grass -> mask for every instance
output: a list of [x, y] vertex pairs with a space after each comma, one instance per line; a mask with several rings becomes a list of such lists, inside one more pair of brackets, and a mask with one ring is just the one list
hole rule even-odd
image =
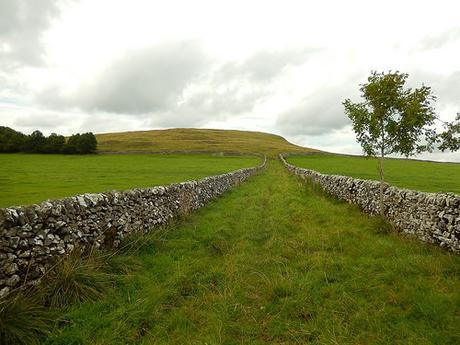
[[109, 291], [106, 296], [95, 303], [85, 303], [72, 307], [62, 316], [63, 326], [56, 328], [42, 344], [247, 344], [460, 344], [460, 257], [437, 248], [394, 233], [382, 234], [377, 231], [382, 221], [364, 215], [355, 207], [327, 197], [287, 173], [279, 162], [272, 161], [266, 171], [216, 201], [179, 222], [145, 236], [131, 238], [126, 251], [118, 256], [120, 261], [138, 260], [139, 266], [127, 277], [118, 279], [117, 288]]
[[40, 344], [41, 342], [55, 325], [65, 324], [66, 320], [58, 317], [70, 307], [85, 302], [93, 302], [105, 296], [114, 287], [116, 282], [142, 266], [135, 257], [126, 255], [115, 255], [119, 253], [133, 253], [133, 246], [127, 249], [123, 248], [104, 251], [94, 248], [89, 248], [85, 250], [74, 250], [69, 256], [61, 258], [49, 269], [41, 279], [40, 283], [22, 287], [11, 292], [6, 296], [0, 298], [0, 345], [27, 345]]
[[105, 291], [111, 286], [112, 275], [108, 274], [105, 270], [107, 262], [102, 254], [92, 254], [85, 255], [76, 250], [67, 257], [60, 259], [53, 268], [45, 277], [40, 290], [44, 303], [54, 308], [58, 307], [62, 308], [67, 306], [85, 301], [94, 301], [103, 296]]
[[[460, 163], [450, 163], [430, 162], [414, 160], [394, 159], [385, 159], [385, 180], [389, 183], [398, 187], [424, 191], [429, 192], [449, 192], [460, 194]], [[287, 161], [292, 164], [300, 167], [312, 169], [325, 174], [347, 175], [357, 178], [379, 180], [377, 159], [363, 157], [326, 154], [313, 154], [315, 155], [295, 156], [288, 157]]]
[[0, 299], [0, 345], [32, 345], [39, 344], [41, 339], [51, 330], [54, 323], [55, 315], [42, 305], [39, 299], [34, 296], [20, 292], [12, 295], [9, 295], [7, 299]]
[[47, 199], [52, 199], [90, 192], [99, 192], [116, 189], [120, 190], [138, 187], [148, 187], [201, 178], [259, 164], [261, 158], [251, 157], [221, 157], [201, 154], [189, 155], [151, 155], [141, 154], [119, 155], [86, 155], [82, 156], [64, 155], [15, 154], [0, 154], [0, 207], [37, 203]]
[[268, 156], [275, 157], [282, 152], [304, 152], [317, 151], [311, 149], [298, 146], [291, 143], [282, 137], [277, 135], [259, 132], [255, 132], [232, 130], [198, 129], [169, 129], [167, 130], [157, 130], [99, 134], [96, 135], [98, 142], [98, 147], [99, 151], [120, 152], [145, 151], [151, 152], [184, 150], [191, 151], [233, 152], [250, 153], [263, 153]]

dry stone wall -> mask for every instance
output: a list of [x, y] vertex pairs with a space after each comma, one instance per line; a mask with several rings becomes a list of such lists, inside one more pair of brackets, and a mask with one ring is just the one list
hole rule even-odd
[[[401, 232], [414, 235], [423, 241], [437, 244], [442, 247], [460, 254], [460, 196], [448, 193], [429, 193], [398, 188], [385, 184], [384, 194], [386, 218]], [[320, 185], [325, 192], [349, 203], [359, 205], [363, 211], [369, 214], [379, 214], [379, 181], [358, 179], [346, 176], [322, 174], [313, 170], [300, 168], [290, 164], [280, 154], [280, 159], [289, 171], [303, 178], [308, 178]]]
[[173, 218], [200, 208], [212, 199], [239, 184], [265, 167], [265, 160], [262, 165], [252, 168], [241, 169], [236, 171], [199, 180], [149, 188], [81, 195], [57, 200], [47, 201], [40, 204], [22, 207], [0, 208], [0, 295], [5, 295], [12, 289], [25, 283], [37, 281], [56, 259], [69, 253], [76, 247], [94, 246], [99, 247], [116, 247], [125, 236], [134, 232], [148, 232], [156, 227], [165, 224]]

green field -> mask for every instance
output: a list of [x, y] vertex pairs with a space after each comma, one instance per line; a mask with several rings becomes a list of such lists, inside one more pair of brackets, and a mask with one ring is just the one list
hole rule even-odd
[[300, 147], [289, 142], [281, 136], [268, 133], [233, 130], [201, 129], [189, 129], [174, 128], [176, 129], [141, 131], [115, 133], [97, 134], [98, 148], [99, 151], [117, 152], [130, 152], [143, 151], [147, 152], [176, 151], [201, 151], [224, 152], [257, 153], [262, 153], [270, 157], [275, 157], [282, 152], [307, 152], [318, 151], [308, 148]]
[[139, 187], [148, 187], [156, 185], [162, 185], [194, 179], [227, 172], [241, 168], [254, 166], [259, 164], [261, 158], [251, 157], [222, 157], [207, 155], [149, 155], [145, 154], [115, 155], [88, 155], [84, 156], [64, 155], [15, 154], [0, 154], [0, 207], [37, 203], [48, 199], [52, 199], [90, 192], [100, 192], [110, 190], [121, 190]]
[[[393, 185], [399, 187], [430, 192], [449, 192], [460, 194], [460, 163], [444, 163], [397, 159], [385, 159], [385, 181]], [[326, 154], [313, 154], [311, 155], [287, 157], [287, 161], [292, 164], [300, 167], [312, 169], [322, 173], [328, 174], [345, 175], [357, 178], [379, 180], [377, 159], [363, 157]]]
[[126, 276], [117, 276], [116, 286], [97, 302], [77, 305], [64, 312], [44, 345], [82, 344], [368, 344], [460, 344], [460, 257], [436, 247], [392, 233], [381, 233], [379, 220], [362, 214], [357, 207], [328, 198], [308, 186], [303, 186], [296, 177], [289, 175], [279, 162], [271, 161], [267, 170], [182, 221], [132, 242], [143, 245], [139, 251], [113, 256], [115, 261], [138, 267]]

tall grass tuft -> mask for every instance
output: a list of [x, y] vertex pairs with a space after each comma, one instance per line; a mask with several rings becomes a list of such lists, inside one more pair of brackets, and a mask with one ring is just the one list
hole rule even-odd
[[42, 305], [38, 299], [33, 297], [23, 292], [11, 294], [0, 300], [0, 345], [33, 345], [38, 344], [43, 337], [48, 334], [54, 323], [55, 315]]
[[111, 281], [111, 275], [104, 270], [107, 263], [97, 252], [91, 252], [87, 254], [83, 254], [75, 249], [69, 256], [59, 261], [56, 265], [45, 277], [41, 285], [43, 292], [45, 304], [50, 306], [63, 308], [76, 303], [87, 301], [94, 301], [103, 296], [104, 292], [110, 287]]

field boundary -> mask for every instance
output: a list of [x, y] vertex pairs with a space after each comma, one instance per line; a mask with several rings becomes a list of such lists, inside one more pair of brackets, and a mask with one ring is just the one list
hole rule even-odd
[[[399, 188], [385, 184], [384, 193], [385, 208], [384, 213], [387, 220], [400, 232], [413, 235], [423, 241], [436, 244], [453, 252], [460, 253], [460, 196], [449, 193], [431, 193]], [[304, 179], [308, 179], [320, 185], [326, 193], [352, 204], [357, 204], [365, 213], [376, 215], [380, 213], [379, 198], [379, 181], [359, 179], [347, 176], [322, 174], [316, 171], [295, 166], [287, 162], [284, 155], [280, 154], [279, 158], [288, 171]]]
[[[203, 155], [224, 156], [228, 156], [232, 157], [237, 156], [242, 156], [242, 155], [241, 152], [233, 151], [224, 151], [202, 150], [171, 150], [149, 151], [141, 151], [143, 150], [135, 151], [137, 150], [129, 151], [110, 151], [98, 150], [96, 154], [105, 155], [119, 155], [142, 154], [170, 155], [181, 154], [192, 154]], [[264, 158], [265, 156], [263, 154], [252, 152], [247, 152], [243, 156], [247, 156], [251, 157], [251, 156]]]
[[266, 156], [263, 163], [256, 167], [239, 169], [228, 173], [185, 182], [147, 188], [84, 194], [66, 198], [46, 201], [35, 205], [4, 208], [0, 208], [0, 296], [8, 294], [12, 289], [38, 281], [58, 258], [66, 256], [76, 248], [94, 247], [103, 248], [117, 247], [123, 238], [130, 233], [139, 232], [146, 233], [167, 223], [171, 220], [195, 210], [264, 169], [266, 165]]

